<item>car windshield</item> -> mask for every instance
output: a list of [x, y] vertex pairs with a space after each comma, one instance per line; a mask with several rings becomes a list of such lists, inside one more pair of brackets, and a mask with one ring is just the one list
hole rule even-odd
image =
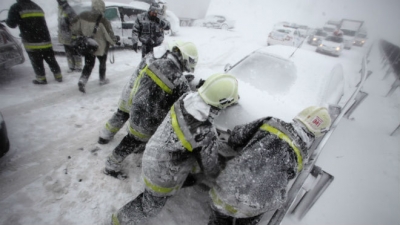
[[366, 38], [368, 36], [365, 34], [358, 34], [357, 37], [360, 38]]
[[267, 54], [256, 52], [248, 57], [232, 68], [229, 72], [234, 75], [240, 80], [247, 83], [252, 85], [257, 89], [266, 91], [270, 93], [276, 94], [283, 93], [289, 91], [296, 79], [296, 70], [295, 66], [292, 62]]
[[343, 33], [343, 35], [350, 36], [354, 37], [356, 35], [356, 31], [344, 29], [341, 29]]
[[276, 31], [280, 33], [289, 34], [292, 32], [290, 30], [282, 29], [277, 29]]
[[338, 43], [342, 43], [343, 42], [343, 38], [338, 36], [329, 36], [324, 40]]
[[317, 30], [315, 34], [315, 35], [320, 36], [326, 37], [327, 35], [327, 33], [322, 30]]
[[329, 27], [324, 27], [323, 30], [327, 32], [334, 32], [335, 30], [335, 28]]

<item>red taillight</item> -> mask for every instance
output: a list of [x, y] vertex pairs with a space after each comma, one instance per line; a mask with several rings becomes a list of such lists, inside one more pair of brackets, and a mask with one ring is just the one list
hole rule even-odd
[[285, 40], [289, 41], [293, 38], [292, 37], [288, 36], [286, 36]]

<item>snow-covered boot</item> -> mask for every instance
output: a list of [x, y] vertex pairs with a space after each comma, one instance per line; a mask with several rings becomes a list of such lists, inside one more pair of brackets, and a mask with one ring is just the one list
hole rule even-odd
[[122, 165], [112, 154], [108, 156], [106, 161], [104, 170], [103, 171], [105, 174], [116, 178], [122, 180], [126, 179], [128, 176], [122, 170]]
[[85, 88], [85, 84], [87, 83], [87, 79], [83, 78], [79, 78], [81, 79], [79, 80], [78, 85], [79, 91], [83, 92], [81, 93], [86, 93]]

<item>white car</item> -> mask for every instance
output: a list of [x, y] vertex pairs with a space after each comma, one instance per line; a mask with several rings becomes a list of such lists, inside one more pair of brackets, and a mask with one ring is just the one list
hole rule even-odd
[[298, 29], [282, 26], [275, 26], [273, 30], [269, 34], [267, 41], [267, 45], [285, 45], [298, 47], [300, 46], [303, 39], [302, 37], [301, 39], [300, 33]]
[[338, 56], [336, 57], [340, 56], [344, 47], [343, 38], [340, 36], [329, 36], [324, 39], [321, 44], [319, 44], [316, 50], [316, 52], [329, 54], [331, 55]]
[[358, 46], [362, 47], [365, 43], [367, 39], [367, 34], [366, 32], [364, 33], [359, 32], [356, 36], [354, 41], [354, 45], [357, 46]]
[[203, 26], [209, 28], [223, 29], [224, 30], [233, 29], [235, 26], [235, 21], [225, 16], [221, 15], [208, 15], [203, 19], [199, 19], [194, 21], [192, 25], [195, 26]]
[[324, 39], [328, 36], [327, 32], [321, 29], [316, 29], [308, 38], [308, 44], [315, 46], [317, 46], [321, 44]]
[[[105, 2], [106, 8], [104, 15], [106, 19], [110, 21], [113, 31], [115, 35], [120, 37], [121, 47], [132, 46], [132, 41], [131, 39], [133, 26], [138, 14], [145, 12], [149, 9], [150, 4], [143, 2], [132, 2], [131, 4], [127, 4], [111, 2]], [[168, 10], [166, 10], [164, 17], [170, 22], [171, 26], [171, 31], [166, 31], [166, 34], [176, 35], [179, 31], [180, 28], [179, 23], [179, 19], [173, 13]], [[56, 28], [50, 29], [53, 46], [53, 50], [56, 52], [65, 52], [64, 47], [61, 43], [58, 42], [58, 27], [54, 27]], [[71, 6], [75, 11], [78, 15], [79, 14], [84, 11], [91, 11], [91, 2], [85, 2], [83, 3], [71, 4]]]
[[16, 41], [16, 39], [11, 35], [6, 27], [6, 26], [1, 23], [0, 24], [0, 70], [3, 70], [8, 69], [16, 65], [21, 64], [25, 61], [24, 55], [22, 50], [21, 43]]

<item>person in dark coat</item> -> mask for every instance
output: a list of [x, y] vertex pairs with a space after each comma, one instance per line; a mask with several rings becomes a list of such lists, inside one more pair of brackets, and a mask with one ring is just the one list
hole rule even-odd
[[132, 36], [133, 50], [137, 53], [138, 45], [139, 40], [142, 44], [142, 57], [144, 57], [147, 53], [152, 52], [154, 47], [161, 45], [164, 39], [164, 30], [170, 30], [170, 23], [165, 19], [158, 16], [164, 14], [165, 10], [164, 5], [159, 3], [152, 3], [149, 8], [148, 12], [145, 12], [138, 15], [134, 24], [132, 32]]
[[40, 6], [30, 0], [17, 0], [17, 2], [11, 6], [6, 23], [10, 28], [14, 28], [19, 27], [21, 34], [22, 42], [28, 55], [37, 78], [32, 82], [35, 84], [47, 84], [47, 81], [43, 61], [47, 62], [57, 82], [62, 82], [62, 74], [59, 65], [56, 60], [52, 45], [49, 31], [46, 22], [44, 12]]
[[198, 165], [203, 173], [206, 177], [215, 178], [220, 170], [218, 159], [218, 149], [223, 143], [219, 141], [217, 133], [212, 121], [217, 117], [220, 111], [238, 102], [238, 82], [234, 76], [227, 74], [214, 74], [208, 78], [200, 88], [195, 92], [187, 93], [176, 101], [159, 127], [146, 146], [142, 161], [142, 175], [145, 186], [145, 191], [119, 209], [117, 213], [112, 216], [112, 225], [138, 225], [145, 224], [152, 217], [156, 216], [162, 209], [168, 198], [174, 195], [181, 189], [192, 169]]
[[59, 5], [58, 16], [58, 42], [64, 45], [65, 52], [69, 68], [68, 72], [82, 72], [82, 58], [74, 48], [71, 44], [72, 40], [72, 36], [71, 29], [72, 21], [77, 15], [72, 7], [69, 5], [67, 0], [57, 0]]
[[232, 131], [228, 140], [228, 145], [239, 152], [237, 156], [226, 162], [225, 168], [221, 171], [209, 193], [212, 200], [212, 212], [208, 225], [214, 225], [226, 224], [253, 225], [258, 223], [264, 213], [281, 208], [286, 200], [286, 189], [289, 181], [295, 177], [301, 170], [308, 157], [308, 151], [315, 138], [320, 136], [328, 130], [331, 124], [331, 119], [327, 109], [323, 107], [310, 106], [302, 111], [289, 123], [273, 117], [262, 118], [251, 123], [235, 127]]
[[170, 108], [177, 99], [185, 93], [191, 90], [187, 79], [183, 76], [183, 72], [193, 72], [197, 62], [198, 55], [196, 46], [190, 42], [183, 42], [175, 46], [172, 51], [168, 51], [166, 56], [162, 58], [154, 60], [149, 64], [145, 64], [138, 70], [133, 82], [127, 101], [126, 109], [129, 109], [129, 130], [127, 134], [109, 156], [106, 161], [106, 165], [104, 171], [105, 174], [121, 179], [126, 179], [126, 174], [122, 171], [121, 164], [126, 157], [132, 153], [140, 153], [144, 151], [144, 146], [156, 130], [167, 114]]
[[73, 20], [73, 24], [71, 28], [73, 34], [72, 38], [82, 35], [89, 37], [93, 35], [93, 31], [97, 21], [100, 16], [100, 20], [97, 31], [93, 38], [97, 42], [98, 46], [97, 51], [92, 54], [85, 54], [85, 64], [80, 78], [78, 84], [79, 91], [85, 93], [86, 91], [85, 87], [96, 61], [96, 56], [99, 61], [99, 84], [104, 85], [109, 83], [109, 81], [106, 77], [106, 68], [107, 56], [108, 50], [110, 45], [115, 45], [117, 40], [115, 36], [110, 23], [103, 15], [105, 11], [105, 3], [101, 0], [92, 0], [92, 10], [83, 12]]

